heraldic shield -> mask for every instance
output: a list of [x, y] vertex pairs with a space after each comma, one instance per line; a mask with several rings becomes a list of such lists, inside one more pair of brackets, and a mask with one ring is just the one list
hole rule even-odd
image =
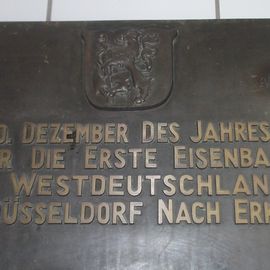
[[122, 29], [99, 31], [89, 31], [84, 34], [84, 83], [87, 96], [91, 104], [101, 109], [114, 110], [134, 110], [145, 109], [157, 106], [166, 101], [170, 94], [173, 82], [173, 48], [177, 33], [176, 31], [171, 29], [149, 28], [132, 28], [130, 29]]

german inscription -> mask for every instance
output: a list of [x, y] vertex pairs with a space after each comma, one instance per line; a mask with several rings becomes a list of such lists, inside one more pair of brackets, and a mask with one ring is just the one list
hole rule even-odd
[[[130, 127], [124, 123], [41, 123], [25, 122], [21, 128], [20, 144], [25, 148], [31, 148], [30, 166], [32, 173], [16, 172], [13, 166], [16, 162], [16, 157], [9, 148], [14, 141], [9, 128], [5, 123], [0, 125], [0, 170], [8, 173], [5, 182], [13, 191], [14, 196], [10, 196], [1, 200], [1, 222], [8, 225], [16, 223], [27, 224], [90, 224], [94, 222], [101, 224], [134, 224], [143, 215], [144, 203], [139, 199], [142, 192], [156, 202], [156, 224], [218, 224], [223, 222], [222, 211], [222, 201], [218, 198], [229, 197], [231, 201], [231, 218], [235, 224], [270, 224], [269, 174], [260, 174], [255, 171], [249, 176], [244, 175], [245, 170], [260, 168], [270, 168], [270, 153], [267, 144], [270, 140], [270, 124], [266, 122], [206, 122], [198, 120], [194, 123], [192, 134], [187, 134], [180, 123], [143, 121], [137, 133], [137, 147], [130, 147]], [[80, 151], [76, 153], [76, 157], [81, 156], [82, 163], [78, 165], [78, 170], [83, 170], [88, 173], [71, 175], [64, 172], [67, 167], [67, 151], [71, 144], [81, 145]], [[157, 174], [161, 159], [167, 156], [172, 170]], [[218, 171], [227, 168], [234, 168], [234, 174], [228, 177]], [[84, 200], [74, 203], [68, 199], [72, 195]], [[198, 198], [191, 203], [187, 203], [185, 199], [191, 195]], [[140, 174], [140, 168], [146, 168], [150, 174]], [[122, 174], [122, 169], [129, 167], [130, 174]], [[251, 148], [242, 144], [251, 142], [257, 147]], [[196, 174], [186, 174], [185, 169], [195, 170]], [[160, 145], [165, 145], [166, 151], [159, 153]], [[200, 196], [208, 196], [209, 200], [202, 202]], [[112, 196], [117, 199], [111, 203], [106, 199]], [[102, 201], [96, 203], [91, 199], [101, 197]], [[181, 195], [182, 201], [177, 203], [174, 199]], [[265, 197], [263, 201], [257, 200], [258, 195]], [[189, 141], [189, 148], [182, 142]], [[222, 147], [224, 142], [231, 146]], [[122, 200], [125, 196], [131, 200]], [[30, 200], [35, 195], [37, 200]], [[215, 201], [209, 198], [215, 196]], [[161, 199], [159, 192], [164, 195]], [[155, 147], [150, 146], [155, 142]], [[208, 173], [203, 173], [206, 168]]]

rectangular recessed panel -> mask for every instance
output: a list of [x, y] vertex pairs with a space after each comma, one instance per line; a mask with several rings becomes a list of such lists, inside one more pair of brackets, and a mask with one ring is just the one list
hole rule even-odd
[[1, 0], [0, 3], [0, 21], [44, 21], [46, 18], [46, 16], [47, 0]]
[[190, 1], [176, 0], [161, 1], [149, 0], [128, 1], [124, 0], [113, 0], [109, 1], [105, 0], [81, 0], [77, 1], [67, 0], [55, 0], [53, 6], [53, 20], [65, 21], [66, 20], [150, 20], [157, 19], [155, 20], [168, 19], [213, 19], [215, 15], [214, 1], [210, 0], [198, 1], [194, 0]]
[[255, 1], [251, 0], [236, 0], [238, 1], [230, 0], [220, 0], [221, 16], [221, 18], [227, 19], [234, 18], [270, 18], [270, 12], [269, 14], [270, 6], [270, 2], [267, 0], [259, 0]]

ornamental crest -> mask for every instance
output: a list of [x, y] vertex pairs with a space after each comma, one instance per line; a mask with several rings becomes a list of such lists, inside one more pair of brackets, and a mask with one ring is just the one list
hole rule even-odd
[[172, 79], [172, 32], [167, 30], [147, 29], [131, 29], [129, 30], [103, 31], [93, 34], [89, 34], [86, 39], [86, 60], [84, 64], [85, 68], [86, 84], [86, 93], [91, 103], [97, 107], [105, 109], [145, 109], [162, 103], [168, 96], [171, 89]]

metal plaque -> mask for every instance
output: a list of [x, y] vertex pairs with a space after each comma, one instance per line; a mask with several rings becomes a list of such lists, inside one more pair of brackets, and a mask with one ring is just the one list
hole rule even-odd
[[121, 270], [269, 270], [270, 224], [270, 20], [244, 20], [214, 21], [170, 21], [35, 23], [0, 23], [0, 175], [0, 269], [15, 270], [51, 269], [56, 270], [82, 269]]

